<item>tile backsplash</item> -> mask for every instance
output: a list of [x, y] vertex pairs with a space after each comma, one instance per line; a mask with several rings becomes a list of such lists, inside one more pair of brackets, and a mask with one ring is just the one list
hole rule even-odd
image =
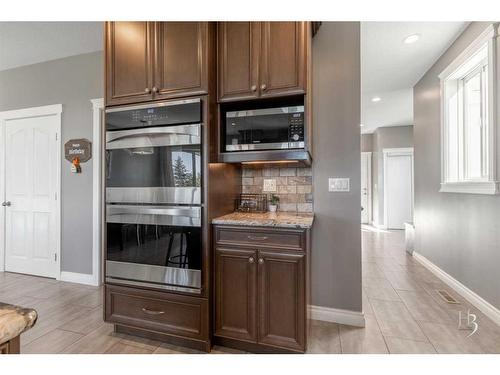
[[[277, 167], [243, 166], [242, 171], [242, 193], [262, 194], [276, 194], [280, 199], [278, 211], [295, 212], [313, 212], [312, 169], [309, 167]], [[272, 179], [276, 181], [276, 192], [271, 192], [263, 191], [264, 179]]]

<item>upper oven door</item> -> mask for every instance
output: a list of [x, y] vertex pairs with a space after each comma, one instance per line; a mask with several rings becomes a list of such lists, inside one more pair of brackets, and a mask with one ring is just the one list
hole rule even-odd
[[200, 204], [202, 176], [201, 169], [201, 124], [196, 124], [170, 126], [114, 131], [108, 131], [106, 135], [106, 203], [180, 204]]
[[295, 132], [300, 133], [300, 125], [303, 129], [304, 106], [294, 106], [292, 107], [286, 107], [236, 111], [229, 111], [225, 113], [225, 151], [236, 151], [278, 149], [303, 148], [305, 144], [299, 144], [300, 138], [294, 139]]

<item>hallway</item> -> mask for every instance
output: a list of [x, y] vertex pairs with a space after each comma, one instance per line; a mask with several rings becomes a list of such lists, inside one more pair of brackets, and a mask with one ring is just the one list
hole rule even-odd
[[[362, 228], [363, 286], [363, 307], [366, 319], [366, 329], [363, 339], [353, 351], [368, 353], [436, 353], [500, 353], [500, 328], [420, 264], [404, 251], [404, 231], [381, 231], [367, 226]], [[468, 339], [469, 330], [458, 330], [458, 317], [459, 311], [466, 313], [468, 308], [476, 315], [480, 329]], [[445, 290], [460, 303], [456, 304], [447, 303], [436, 291]], [[341, 327], [341, 342], [343, 327]]]

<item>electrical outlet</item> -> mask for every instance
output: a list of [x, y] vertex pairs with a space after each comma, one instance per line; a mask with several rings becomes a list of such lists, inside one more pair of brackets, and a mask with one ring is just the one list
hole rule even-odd
[[266, 192], [276, 192], [277, 188], [276, 187], [276, 179], [264, 179], [263, 182], [263, 191]]
[[350, 179], [348, 178], [329, 178], [328, 181], [328, 188], [330, 192], [349, 192], [350, 190]]

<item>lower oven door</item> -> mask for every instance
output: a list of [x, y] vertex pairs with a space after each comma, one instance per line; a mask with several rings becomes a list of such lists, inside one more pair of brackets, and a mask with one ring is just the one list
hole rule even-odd
[[201, 294], [201, 270], [202, 258], [201, 229], [201, 207], [160, 206], [107, 205], [107, 222], [106, 281], [120, 284], [152, 287]]

